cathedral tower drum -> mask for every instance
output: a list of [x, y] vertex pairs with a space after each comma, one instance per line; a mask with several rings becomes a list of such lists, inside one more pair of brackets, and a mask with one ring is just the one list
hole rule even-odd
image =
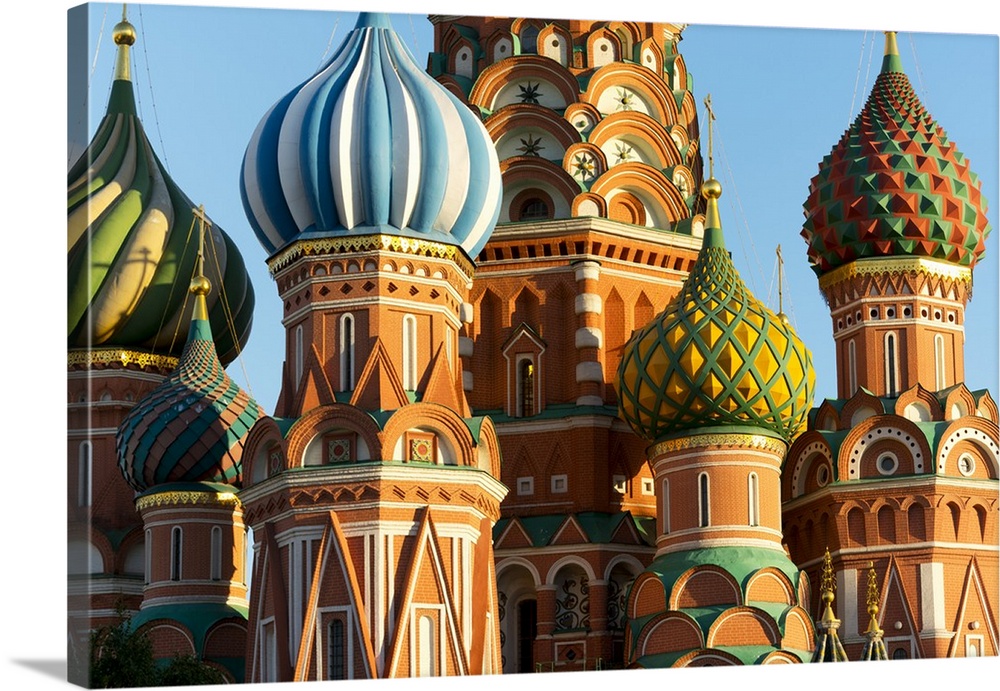
[[476, 257], [491, 233], [500, 209], [501, 179], [495, 151], [478, 117], [420, 69], [384, 14], [363, 13], [341, 47], [318, 72], [277, 101], [261, 121], [247, 148], [241, 181], [246, 214], [269, 255], [268, 264], [284, 304], [286, 359], [276, 414], [254, 427], [248, 445], [248, 481], [240, 495], [256, 540], [250, 642], [247, 652], [247, 681], [368, 678], [492, 673], [500, 670], [498, 615], [491, 536], [506, 489], [500, 484], [500, 451], [492, 421], [472, 414], [462, 386], [459, 333], [473, 313], [468, 299]]

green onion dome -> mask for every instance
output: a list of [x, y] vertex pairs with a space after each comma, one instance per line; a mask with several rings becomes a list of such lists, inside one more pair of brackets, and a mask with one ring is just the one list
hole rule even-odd
[[[190, 319], [192, 306], [185, 289], [194, 273], [198, 235], [195, 231], [194, 204], [175, 184], [152, 149], [136, 111], [128, 54], [136, 32], [126, 20], [115, 26], [114, 39], [119, 49], [108, 107], [89, 146], [68, 173], [68, 348], [124, 348], [144, 350], [176, 357], [184, 346], [183, 329]], [[220, 358], [225, 363], [233, 361], [249, 337], [254, 301], [253, 290], [241, 255], [228, 235], [213, 224], [207, 253], [206, 274], [219, 289], [209, 301], [209, 313]]]
[[655, 442], [701, 428], [723, 426], [754, 426], [790, 440], [804, 424], [813, 399], [815, 378], [810, 353], [785, 320], [759, 302], [743, 283], [724, 245], [717, 203], [722, 187], [712, 178], [703, 185], [702, 193], [708, 200], [705, 235], [702, 248], [687, 280], [662, 312], [635, 334], [625, 346], [617, 377], [620, 414], [640, 436]]
[[116, 442], [119, 467], [129, 484], [139, 492], [164, 483], [185, 482], [207, 482], [228, 484], [239, 488], [242, 483], [242, 451], [249, 429], [265, 414], [255, 401], [229, 378], [217, 356], [205, 301], [211, 285], [204, 276], [196, 276], [191, 285], [195, 307], [187, 339], [177, 369], [133, 407], [118, 428]]
[[985, 252], [985, 240], [991, 228], [986, 216], [987, 203], [981, 192], [981, 182], [969, 167], [969, 162], [919, 101], [901, 67], [894, 32], [887, 32], [886, 49], [881, 71], [863, 109], [835, 147], [821, 162], [818, 174], [811, 180], [809, 196], [804, 205], [806, 220], [801, 234], [808, 244], [808, 257], [818, 276], [860, 258], [890, 256], [920, 256], [946, 261], [972, 268]]

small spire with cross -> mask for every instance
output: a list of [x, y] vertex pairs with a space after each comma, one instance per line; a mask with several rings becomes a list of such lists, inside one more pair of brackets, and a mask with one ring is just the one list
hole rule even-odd
[[203, 204], [191, 211], [197, 220], [199, 228], [197, 258], [195, 272], [190, 285], [189, 291], [196, 296], [192, 319], [208, 320], [206, 297], [211, 289], [211, 283], [204, 273], [204, 246], [206, 226], [211, 227], [211, 222], [206, 216]]
[[711, 95], [707, 94], [704, 102], [708, 115], [708, 147], [709, 169], [709, 178], [714, 178], [713, 136], [713, 123], [716, 118], [712, 106]]

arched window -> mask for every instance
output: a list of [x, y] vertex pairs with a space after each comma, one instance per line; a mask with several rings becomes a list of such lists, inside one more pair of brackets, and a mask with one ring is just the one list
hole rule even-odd
[[78, 505], [86, 507], [91, 505], [92, 497], [92, 443], [88, 440], [80, 443], [78, 455]]
[[897, 345], [895, 333], [890, 332], [885, 335], [886, 391], [888, 396], [895, 396], [898, 392], [898, 377], [899, 379]]
[[294, 334], [294, 359], [295, 387], [298, 388], [302, 376], [303, 370], [303, 327], [300, 325], [296, 327]]
[[848, 382], [849, 384], [847, 393], [848, 397], [853, 395], [857, 389], [857, 372], [856, 349], [855, 342], [853, 339], [848, 342]]
[[537, 41], [539, 30], [535, 25], [527, 25], [522, 30], [520, 35], [521, 49], [521, 54], [533, 54], [537, 53]]
[[535, 379], [535, 372], [533, 360], [529, 357], [520, 360], [518, 364], [517, 405], [517, 417], [524, 417], [535, 415], [534, 399]]
[[340, 320], [340, 391], [346, 391], [353, 390], [355, 385], [355, 325], [353, 315], [348, 313], [343, 315]]
[[346, 657], [346, 650], [344, 630], [344, 622], [339, 619], [334, 619], [329, 623], [328, 630], [328, 679], [333, 680], [343, 680], [347, 678], [345, 661]]
[[752, 472], [748, 477], [748, 504], [749, 508], [748, 515], [749, 526], [759, 526], [759, 486], [757, 474]]
[[222, 576], [222, 529], [218, 526], [214, 526], [211, 531], [211, 580], [221, 580]]
[[546, 201], [537, 197], [532, 197], [525, 200], [521, 205], [519, 209], [518, 220], [521, 221], [544, 220], [550, 218], [550, 210]]
[[947, 383], [945, 365], [945, 348], [943, 335], [937, 333], [934, 338], [934, 348], [935, 378], [936, 390], [940, 391], [947, 387]]
[[419, 644], [417, 666], [418, 674], [416, 676], [427, 677], [436, 675], [435, 652], [435, 642], [434, 621], [432, 617], [424, 615], [419, 618], [418, 627], [418, 636]]
[[403, 318], [403, 388], [412, 391], [416, 390], [417, 386], [417, 325], [415, 316], [406, 314]]
[[698, 498], [699, 506], [699, 527], [708, 527], [710, 523], [709, 488], [709, 478], [707, 473], [702, 473], [698, 476], [699, 492]]
[[183, 542], [182, 529], [176, 525], [171, 532], [171, 556], [170, 579], [174, 581], [180, 581], [182, 574], [182, 540]]
[[663, 533], [667, 535], [670, 531], [670, 506], [669, 483], [669, 479], [664, 479], [662, 482], [662, 509]]

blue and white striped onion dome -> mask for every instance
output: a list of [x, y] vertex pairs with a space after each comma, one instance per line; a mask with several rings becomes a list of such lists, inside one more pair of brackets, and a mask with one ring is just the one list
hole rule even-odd
[[473, 259], [487, 242], [499, 215], [502, 187], [498, 158], [489, 134], [471, 109], [420, 69], [391, 25], [386, 14], [363, 13], [339, 50], [315, 75], [280, 99], [261, 120], [245, 153], [240, 187], [247, 216], [265, 250], [272, 254], [295, 240], [385, 233], [460, 246]]

